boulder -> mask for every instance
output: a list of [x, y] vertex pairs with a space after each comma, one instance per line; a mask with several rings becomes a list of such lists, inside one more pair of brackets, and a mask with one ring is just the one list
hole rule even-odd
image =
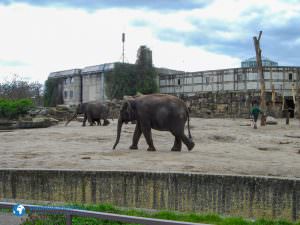
[[267, 116], [266, 120], [266, 124], [270, 125], [274, 125], [278, 124], [277, 120], [273, 117], [269, 116]]
[[0, 119], [0, 130], [8, 130], [15, 129], [17, 126], [17, 122], [12, 120], [2, 119]]
[[55, 118], [41, 117], [35, 117], [34, 119], [33, 117], [31, 121], [26, 120], [22, 120], [18, 121], [17, 126], [17, 127], [22, 129], [39, 128], [45, 128], [49, 127], [58, 123], [58, 120], [54, 119]]

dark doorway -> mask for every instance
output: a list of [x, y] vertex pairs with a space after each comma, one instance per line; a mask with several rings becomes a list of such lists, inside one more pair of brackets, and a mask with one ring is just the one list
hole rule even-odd
[[293, 99], [293, 97], [286, 97], [285, 100], [285, 105], [286, 103], [285, 108], [286, 108], [288, 109], [290, 114], [290, 118], [294, 118], [294, 113], [295, 105]]

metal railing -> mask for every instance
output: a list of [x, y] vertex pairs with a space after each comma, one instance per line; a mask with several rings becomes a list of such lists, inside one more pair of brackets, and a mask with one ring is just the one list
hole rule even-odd
[[[170, 220], [166, 220], [150, 218], [139, 217], [107, 213], [75, 209], [64, 209], [58, 206], [44, 206], [38, 205], [22, 204], [27, 211], [34, 212], [42, 214], [58, 214], [66, 216], [66, 225], [72, 225], [72, 216], [85, 217], [96, 218], [105, 220], [123, 222], [131, 223], [135, 223], [149, 225], [204, 225], [204, 224], [185, 222], [174, 221]], [[0, 208], [12, 209], [17, 203], [0, 202]]]

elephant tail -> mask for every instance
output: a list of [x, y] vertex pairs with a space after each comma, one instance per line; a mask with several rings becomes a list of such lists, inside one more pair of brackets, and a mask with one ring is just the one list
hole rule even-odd
[[187, 113], [188, 127], [188, 134], [190, 139], [192, 139], [191, 133], [190, 130], [190, 121], [189, 112], [187, 108]]

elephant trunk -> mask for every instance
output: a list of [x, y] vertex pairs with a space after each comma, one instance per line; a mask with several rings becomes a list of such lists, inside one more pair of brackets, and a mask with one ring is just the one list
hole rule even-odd
[[121, 118], [118, 119], [117, 132], [117, 137], [115, 143], [113, 147], [114, 150], [115, 148], [119, 142], [121, 133], [121, 130], [123, 123], [121, 119]]
[[72, 121], [75, 117], [76, 119], [77, 113], [76, 111], [71, 118], [67, 120], [67, 123], [66, 121], [65, 126], [67, 126], [71, 120]]

